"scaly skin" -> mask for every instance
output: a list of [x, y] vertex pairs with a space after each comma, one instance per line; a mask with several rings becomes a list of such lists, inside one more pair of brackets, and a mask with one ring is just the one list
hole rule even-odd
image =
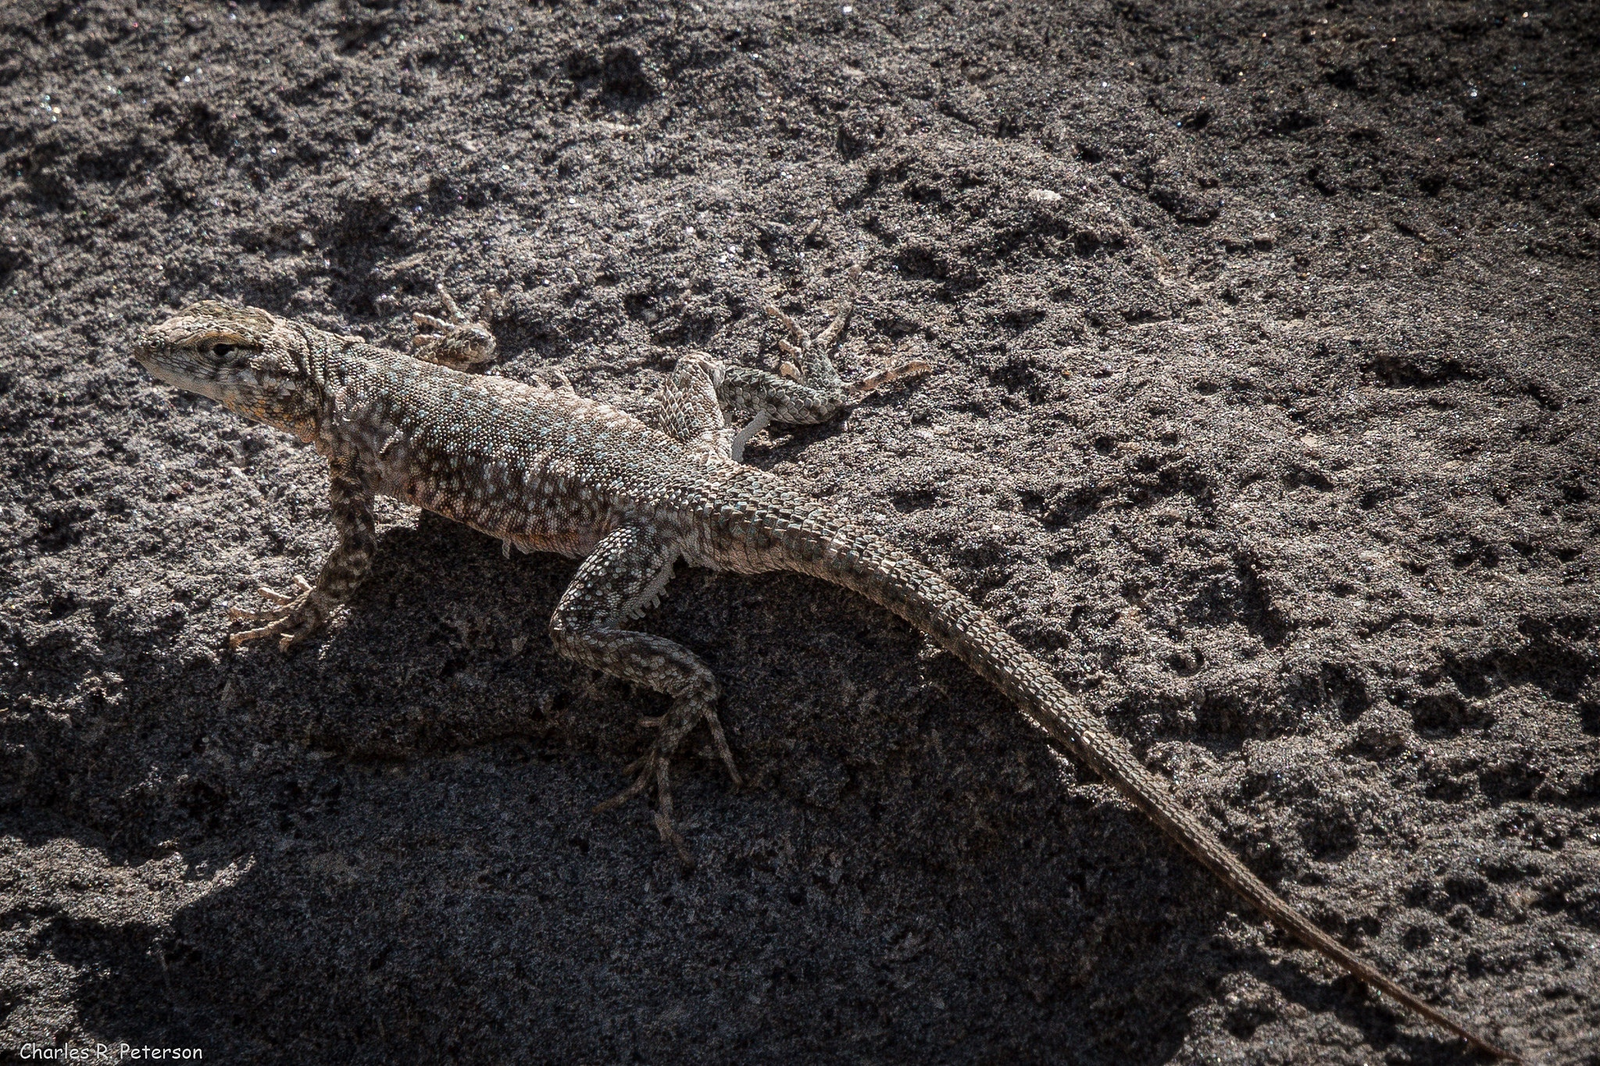
[[[372, 498], [381, 492], [442, 514], [525, 550], [551, 551], [584, 559], [551, 619], [551, 636], [561, 654], [673, 697], [632, 785], [604, 807], [656, 786], [659, 833], [691, 861], [671, 821], [669, 760], [695, 725], [705, 721], [733, 780], [740, 781], [716, 714], [718, 684], [702, 660], [674, 641], [624, 626], [654, 604], [677, 562], [745, 573], [796, 570], [854, 590], [904, 618], [955, 654], [1017, 703], [1029, 720], [1113, 785], [1222, 882], [1280, 926], [1354, 975], [1490, 1055], [1513, 1056], [1383, 975], [1311, 923], [1251, 872], [1025, 649], [938, 574], [780, 480], [737, 462], [744, 443], [767, 422], [816, 423], [888, 381], [929, 370], [915, 362], [846, 387], [828, 358], [848, 319], [850, 302], [815, 341], [774, 308], [767, 309], [791, 334], [779, 376], [691, 354], [680, 361], [664, 386], [652, 424], [577, 395], [566, 385], [530, 385], [454, 370], [487, 362], [495, 345], [486, 325], [461, 312], [442, 290], [448, 319], [415, 316], [424, 333], [410, 357], [253, 310], [212, 302], [196, 304], [146, 333], [134, 354], [156, 377], [310, 441], [330, 461], [332, 517], [341, 538], [316, 579], [291, 596], [260, 590], [276, 607], [235, 617], [267, 624], [231, 637], [233, 644], [274, 636], [286, 651], [317, 630], [369, 572], [374, 549]], [[737, 410], [753, 415], [745, 430], [735, 431], [728, 416]]]

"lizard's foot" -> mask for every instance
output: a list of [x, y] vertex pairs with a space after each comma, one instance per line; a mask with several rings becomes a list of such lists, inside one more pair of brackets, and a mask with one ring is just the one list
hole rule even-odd
[[685, 867], [693, 867], [695, 862], [682, 836], [673, 826], [670, 778], [670, 761], [687, 736], [702, 719], [707, 724], [718, 752], [735, 786], [743, 785], [712, 700], [696, 696], [685, 696], [675, 700], [670, 711], [664, 717], [644, 720], [642, 724], [662, 730], [644, 756], [629, 766], [625, 772], [635, 774], [634, 780], [626, 789], [595, 807], [596, 812], [615, 809], [654, 785], [657, 795], [657, 806], [653, 819], [663, 842], [673, 845]]
[[859, 287], [860, 267], [853, 264], [847, 273], [849, 289], [837, 307], [834, 319], [822, 332], [814, 337], [807, 333], [796, 320], [774, 305], [766, 305], [764, 312], [783, 327], [789, 336], [776, 342], [786, 358], [777, 367], [777, 376], [800, 384], [810, 383], [841, 390], [847, 402], [852, 403], [892, 382], [922, 376], [934, 370], [933, 364], [923, 360], [912, 360], [847, 384], [841, 382], [832, 367], [829, 355], [837, 346], [852, 314]]
[[785, 357], [777, 367], [777, 376], [791, 381], [823, 389], [837, 389], [840, 382], [831, 362], [831, 353], [838, 344], [852, 316], [859, 287], [860, 265], [852, 265], [847, 273], [847, 291], [836, 307], [834, 320], [814, 338], [797, 321], [773, 304], [764, 306], [764, 313], [782, 326], [789, 338], [778, 338], [777, 345]]
[[287, 652], [322, 626], [327, 621], [328, 611], [323, 596], [303, 578], [295, 576], [298, 595], [286, 595], [264, 587], [258, 588], [258, 594], [277, 605], [264, 611], [246, 611], [236, 607], [229, 610], [230, 619], [240, 622], [268, 622], [265, 626], [230, 635], [229, 644], [235, 648], [254, 640], [277, 636], [281, 651]]
[[456, 369], [467, 370], [492, 360], [497, 345], [487, 321], [501, 298], [495, 289], [485, 289], [478, 298], [471, 315], [464, 313], [441, 283], [437, 288], [447, 316], [443, 319], [422, 313], [412, 313], [414, 321], [421, 331], [413, 339], [414, 357]]
[[[833, 321], [813, 337], [792, 317], [773, 305], [766, 306], [763, 311], [788, 334], [776, 342], [783, 356], [775, 372], [730, 364], [717, 384], [718, 402], [726, 409], [753, 412], [758, 419], [763, 412], [775, 423], [816, 425], [891, 382], [920, 376], [934, 369], [929, 362], [914, 359], [849, 384], [843, 381], [832, 362], [832, 352], [836, 349], [853, 313], [860, 269], [853, 265], [848, 272], [848, 291], [839, 301]], [[732, 442], [734, 457], [761, 426], [738, 433]]]

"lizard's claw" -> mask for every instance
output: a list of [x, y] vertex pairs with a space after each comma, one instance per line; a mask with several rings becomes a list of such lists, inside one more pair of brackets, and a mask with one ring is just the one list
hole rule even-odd
[[696, 864], [682, 836], [673, 826], [670, 778], [670, 761], [688, 734], [702, 719], [709, 726], [714, 743], [736, 788], [742, 784], [712, 700], [680, 696], [667, 714], [661, 718], [643, 719], [641, 724], [662, 730], [643, 757], [631, 764], [624, 772], [635, 774], [634, 780], [627, 788], [595, 807], [595, 812], [613, 810], [642, 793], [653, 784], [657, 794], [657, 806], [653, 819], [663, 842], [673, 845], [686, 869]]
[[230, 635], [228, 644], [235, 648], [254, 640], [277, 636], [281, 652], [287, 652], [323, 625], [328, 613], [322, 597], [304, 578], [296, 576], [295, 581], [298, 595], [291, 596], [263, 587], [258, 588], [257, 593], [276, 606], [263, 611], [248, 611], [235, 607], [228, 610], [232, 621], [245, 622], [267, 621], [267, 625]]

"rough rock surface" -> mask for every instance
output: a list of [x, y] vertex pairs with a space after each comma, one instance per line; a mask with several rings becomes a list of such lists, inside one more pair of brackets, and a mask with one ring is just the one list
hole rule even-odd
[[724, 721], [752, 786], [734, 794], [704, 747], [679, 767], [678, 805], [701, 867], [685, 877], [638, 805], [597, 816], [662, 703], [553, 656], [544, 625], [573, 563], [503, 555], [487, 537], [390, 505], [374, 578], [326, 637], [298, 656], [226, 648], [226, 606], [313, 570], [330, 540], [319, 461], [287, 439], [149, 381], [125, 357], [135, 333], [194, 298], [222, 296], [403, 345], [435, 285], [502, 288], [504, 374], [558, 365], [581, 390], [636, 409], [685, 350], [771, 364], [770, 298], [817, 323], [850, 261], [864, 265], [864, 303], [846, 347], [847, 373], [924, 355], [942, 370], [827, 427], [760, 438], [748, 453], [938, 564], [1073, 684], [1282, 892], [1368, 956], [1541, 1062], [1595, 1064], [1600, 1012], [1599, 294], [1600, 32], [1589, 4], [1386, 3], [732, 4], [133, 3], [0, 7], [0, 1043], [195, 1045], [219, 1061], [1456, 1063], [1463, 1053], [1266, 929], [1106, 789], [1050, 753], [1000, 698], [883, 611], [806, 580], [681, 573], [651, 625], [698, 650], [725, 680]]

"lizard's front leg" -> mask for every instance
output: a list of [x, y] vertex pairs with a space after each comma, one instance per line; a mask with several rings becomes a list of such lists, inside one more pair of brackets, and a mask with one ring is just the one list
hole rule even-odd
[[597, 809], [613, 808], [654, 784], [659, 798], [655, 821], [663, 841], [673, 844], [687, 865], [693, 862], [681, 836], [672, 828], [669, 761], [693, 727], [704, 720], [735, 785], [741, 783], [714, 707], [720, 690], [708, 666], [682, 645], [663, 637], [622, 627], [622, 621], [639, 617], [656, 602], [671, 573], [680, 550], [644, 530], [628, 527], [613, 531], [598, 543], [579, 568], [557, 606], [549, 628], [559, 653], [612, 675], [672, 696], [672, 704], [665, 717], [649, 722], [660, 730], [645, 756], [629, 768], [638, 772], [633, 785]]
[[376, 546], [375, 521], [372, 508], [373, 492], [371, 477], [353, 453], [330, 458], [330, 500], [333, 521], [340, 541], [324, 562], [314, 586], [297, 577], [299, 595], [288, 596], [262, 587], [260, 594], [279, 605], [261, 612], [248, 612], [235, 608], [229, 614], [235, 621], [266, 621], [265, 626], [231, 635], [230, 644], [236, 648], [246, 642], [267, 637], [278, 637], [280, 649], [286, 652], [325, 624], [333, 607], [347, 600], [370, 570]]
[[492, 288], [481, 293], [471, 314], [463, 312], [441, 283], [437, 288], [447, 317], [441, 318], [421, 313], [413, 313], [413, 322], [422, 330], [413, 339], [413, 357], [455, 369], [471, 372], [494, 358], [496, 343], [487, 321], [500, 301], [500, 294]]

